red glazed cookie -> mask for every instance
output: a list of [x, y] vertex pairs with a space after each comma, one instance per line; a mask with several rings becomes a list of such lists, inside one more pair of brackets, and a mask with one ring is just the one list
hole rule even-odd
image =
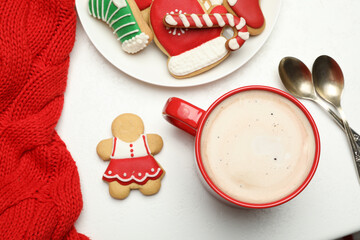
[[161, 180], [165, 173], [161, 166], [157, 162], [153, 156], [160, 152], [163, 146], [162, 138], [156, 134], [144, 134], [144, 126], [141, 118], [133, 114], [127, 113], [119, 116], [112, 122], [112, 130], [113, 138], [102, 140], [97, 147], [97, 152], [100, 158], [106, 161], [111, 160], [103, 176], [103, 180], [109, 183], [109, 191], [111, 196], [117, 199], [123, 199], [127, 197], [132, 189], [138, 189], [145, 195], [152, 195], [156, 193], [160, 190]]
[[[197, 75], [216, 66], [230, 54], [230, 50], [228, 40], [222, 35], [225, 24], [223, 20], [227, 19], [227, 11], [223, 6], [213, 5], [216, 0], [208, 1], [188, 0], [154, 0], [150, 10], [150, 23], [155, 36], [155, 42], [160, 49], [169, 57], [168, 62], [168, 70], [175, 78], [185, 78]], [[237, 43], [240, 47], [248, 37], [246, 25], [244, 24], [240, 29], [236, 29], [234, 35], [237, 36], [237, 32], [246, 32], [238, 35], [245, 39], [243, 39]], [[174, 20], [166, 21], [167, 16], [171, 16]], [[170, 23], [176, 23], [175, 25]]]
[[261, 33], [264, 29], [265, 27], [265, 20], [260, 5], [260, 0], [224, 0], [224, 5], [229, 11], [230, 12], [239, 17], [241, 17], [245, 18], [247, 24], [248, 30], [251, 35], [257, 35]]

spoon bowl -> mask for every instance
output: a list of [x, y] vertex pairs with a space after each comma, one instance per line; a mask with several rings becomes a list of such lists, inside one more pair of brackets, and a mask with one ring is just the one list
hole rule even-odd
[[317, 98], [313, 84], [311, 73], [310, 71], [304, 63], [298, 59], [293, 57], [286, 57], [281, 60], [279, 67], [279, 74], [282, 81], [287, 90], [296, 97], [305, 99], [314, 100]]
[[317, 58], [314, 63], [312, 71], [313, 75], [315, 88], [318, 94], [325, 100], [336, 107], [339, 107], [342, 93], [344, 86], [344, 77], [342, 71], [340, 67], [335, 60], [328, 56], [323, 55]]

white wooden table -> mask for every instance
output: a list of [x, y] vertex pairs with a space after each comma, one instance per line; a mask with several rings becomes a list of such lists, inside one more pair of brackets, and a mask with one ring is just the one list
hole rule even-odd
[[[280, 60], [286, 56], [297, 56], [310, 67], [318, 55], [327, 54], [336, 59], [342, 68], [345, 76], [345, 87], [343, 99], [343, 106], [351, 126], [360, 133], [360, 77], [360, 63], [357, 59], [360, 55], [360, 1], [356, 0], [284, 0], [277, 23], [268, 41], [252, 59], [236, 72], [218, 81], [197, 87], [185, 88], [170, 88], [153, 86], [131, 78], [110, 64], [93, 46], [78, 21], [76, 42], [72, 52], [68, 82], [63, 113], [57, 128], [77, 164], [80, 176], [84, 205], [83, 210], [76, 224], [77, 230], [94, 239], [280, 239], [332, 239], [360, 230], [360, 185], [357, 180], [348, 145], [344, 133], [314, 102], [302, 101], [314, 117], [320, 131], [322, 152], [317, 172], [309, 185], [298, 197], [283, 205], [272, 209], [258, 210], [248, 210], [231, 208], [216, 200], [202, 187], [196, 173], [193, 150], [194, 138], [170, 125], [162, 117], [162, 107], [169, 97], [178, 96], [206, 109], [218, 97], [228, 91], [238, 87], [255, 84], [268, 85], [285, 90], [279, 79], [277, 68]], [[96, 154], [95, 147], [100, 140], [111, 136], [110, 126], [113, 119], [118, 115], [125, 112], [136, 113], [144, 119], [146, 131], [160, 134], [165, 142], [163, 150], [156, 158], [166, 171], [160, 192], [152, 197], [146, 197], [134, 190], [127, 199], [122, 201], [112, 199], [108, 193], [108, 185], [101, 179], [108, 163], [100, 160]]]

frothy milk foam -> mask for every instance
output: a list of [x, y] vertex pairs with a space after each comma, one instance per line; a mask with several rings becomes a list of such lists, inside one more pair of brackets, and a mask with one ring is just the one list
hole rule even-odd
[[219, 189], [234, 199], [249, 203], [260, 204], [273, 202], [281, 199], [292, 193], [301, 185], [308, 175], [312, 167], [315, 155], [315, 137], [310, 123], [304, 114], [296, 105], [286, 98], [272, 92], [256, 90], [251, 90], [238, 93], [221, 102], [212, 112], [206, 121], [202, 134], [200, 150], [204, 167], [211, 180]]

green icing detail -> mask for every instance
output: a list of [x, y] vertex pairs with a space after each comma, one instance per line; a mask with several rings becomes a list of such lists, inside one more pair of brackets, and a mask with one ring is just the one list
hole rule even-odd
[[123, 0], [127, 5], [119, 8], [114, 4], [112, 0], [89, 0], [88, 9], [89, 7], [89, 12], [93, 17], [102, 19], [104, 21], [115, 31], [118, 38], [121, 42], [128, 40], [141, 33], [140, 28], [126, 0]]

